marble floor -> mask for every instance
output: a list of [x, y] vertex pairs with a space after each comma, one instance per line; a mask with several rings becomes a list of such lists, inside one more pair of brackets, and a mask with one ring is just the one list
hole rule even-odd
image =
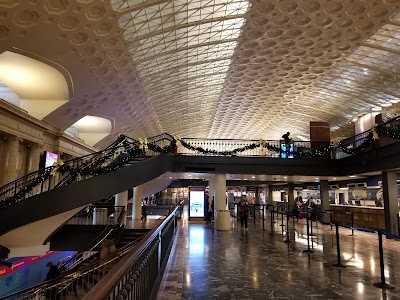
[[250, 222], [248, 231], [244, 232], [237, 229], [239, 224], [232, 218], [231, 231], [216, 231], [211, 225], [190, 223], [184, 218], [179, 227], [157, 298], [158, 300], [189, 299], [328, 299], [358, 299], [363, 300], [400, 299], [400, 241], [384, 239], [384, 257], [386, 282], [394, 286], [392, 290], [384, 290], [374, 287], [373, 283], [380, 282], [380, 268], [377, 235], [356, 231], [353, 237], [349, 229], [340, 228], [340, 241], [342, 262], [348, 266], [342, 269], [333, 266], [337, 261], [335, 231], [330, 226], [318, 224], [318, 229], [313, 224], [312, 253], [303, 253], [307, 246], [306, 224], [304, 220], [289, 222], [290, 243], [285, 243], [285, 229], [280, 226], [280, 220], [272, 226], [274, 235], [270, 235], [272, 231], [270, 220], [266, 221], [264, 231], [261, 222]]

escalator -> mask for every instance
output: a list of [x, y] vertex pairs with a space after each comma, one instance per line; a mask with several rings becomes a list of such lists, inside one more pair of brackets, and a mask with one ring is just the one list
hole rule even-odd
[[[28, 175], [0, 188], [0, 244], [9, 248], [9, 241], [14, 241], [23, 234], [26, 235], [28, 225], [32, 233], [41, 228], [45, 228], [52, 224], [54, 228], [53, 231], [60, 226], [68, 219], [88, 204], [107, 198], [147, 182], [173, 169], [173, 155], [169, 153], [169, 146], [165, 146], [165, 153], [150, 157], [146, 152], [146, 156], [138, 141], [122, 136], [114, 143], [102, 151], [66, 162], [59, 166], [50, 167]], [[156, 142], [152, 146], [162, 149]], [[163, 141], [166, 137], [162, 137], [157, 141]], [[48, 235], [43, 237], [42, 244]], [[44, 221], [50, 220], [49, 224]], [[38, 226], [32, 227], [33, 223]]]

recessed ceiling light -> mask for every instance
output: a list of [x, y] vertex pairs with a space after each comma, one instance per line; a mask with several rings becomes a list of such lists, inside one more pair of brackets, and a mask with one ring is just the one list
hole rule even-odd
[[334, 178], [331, 179], [336, 180], [335, 176]]
[[169, 179], [172, 179], [172, 177], [169, 177]]
[[247, 178], [244, 178], [244, 180], [247, 180]]
[[253, 180], [255, 177], [256, 176], [252, 176]]
[[287, 179], [287, 176], [282, 177], [285, 179]]
[[299, 180], [302, 182], [304, 180]]
[[353, 178], [358, 177], [355, 175], [351, 175], [348, 177]]
[[193, 176], [189, 174], [188, 176], [190, 177]]

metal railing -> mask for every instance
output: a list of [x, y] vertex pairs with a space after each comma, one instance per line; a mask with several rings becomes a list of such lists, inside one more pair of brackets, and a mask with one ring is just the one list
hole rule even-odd
[[[125, 206], [105, 205], [101, 205], [95, 204], [93, 205], [89, 205], [83, 209], [75, 215], [68, 220], [65, 224], [72, 225], [116, 225], [115, 220], [118, 220], [121, 215], [121, 213], [125, 213]], [[107, 209], [105, 218], [99, 222], [95, 222], [94, 215], [96, 213], [95, 209]]]
[[77, 292], [78, 289], [85, 290], [106, 275], [115, 261], [119, 259], [129, 251], [137, 244], [139, 240], [120, 249], [115, 257], [104, 262], [98, 259], [91, 264], [83, 268], [75, 270], [83, 262], [99, 251], [95, 251], [101, 243], [122, 226], [122, 224], [126, 211], [123, 209], [114, 224], [107, 226], [98, 237], [89, 245], [85, 251], [78, 252], [71, 256], [62, 259], [58, 261], [57, 266], [62, 272], [61, 276], [52, 280], [46, 281], [32, 287], [11, 294], [1, 298], [0, 300], [23, 299], [33, 299], [38, 300], [51, 298], [60, 299], [71, 292]]
[[[96, 170], [107, 168], [111, 168], [127, 157], [132, 161], [124, 161], [124, 165], [132, 163], [136, 160], [141, 160], [160, 153], [149, 148], [146, 149], [146, 145], [128, 137], [121, 135], [116, 141], [104, 150], [77, 158], [66, 162], [61, 166], [53, 166], [36, 171], [7, 184], [0, 188], [0, 208], [5, 207], [14, 203], [54, 188], [97, 175]], [[183, 138], [180, 140], [194, 148], [188, 149], [182, 145], [178, 147], [178, 153], [184, 155], [202, 155], [217, 156], [225, 152], [232, 156], [252, 157], [256, 156], [280, 158], [294, 157], [311, 152], [320, 151], [326, 152], [325, 158], [339, 159], [352, 155], [342, 149], [355, 149], [366, 141], [371, 135], [372, 129], [340, 142], [341, 148], [330, 148], [328, 143], [319, 143], [304, 141], [291, 141], [288, 146], [283, 140], [264, 141], [269, 147], [258, 147], [259, 140], [243, 140]], [[148, 144], [173, 151], [170, 147], [174, 137], [168, 134], [163, 134], [147, 139]], [[377, 130], [384, 129], [398, 132], [400, 128], [400, 117], [398, 117], [376, 127]], [[246, 149], [240, 152], [228, 153], [239, 148]], [[212, 151], [210, 153], [202, 153], [199, 149]], [[132, 159], [132, 150], [136, 151], [136, 156]]]
[[[13, 181], [0, 188], [0, 203], [3, 207], [52, 189], [61, 186], [74, 182], [96, 176], [96, 169], [103, 168], [110, 166], [131, 150], [137, 148], [139, 144], [138, 142], [128, 138], [124, 139], [120, 138], [104, 150], [67, 161], [58, 167], [54, 166], [48, 167], [29, 174]], [[56, 167], [58, 172], [54, 172]], [[135, 162], [131, 160], [129, 163]]]
[[121, 260], [105, 277], [82, 298], [83, 300], [100, 299], [149, 299], [151, 294], [157, 291], [158, 285], [165, 267], [176, 230], [178, 214], [180, 208], [176, 207], [172, 213], [166, 218], [158, 228], [154, 229], [148, 234], [148, 238], [141, 240], [136, 247]]
[[[252, 157], [256, 156], [278, 158], [296, 157], [296, 153], [305, 153], [317, 150], [323, 151], [322, 150], [329, 147], [329, 143], [321, 143], [306, 141], [290, 141], [289, 146], [282, 140], [268, 140], [264, 142], [275, 149], [280, 149], [280, 152], [269, 150], [265, 147], [252, 147], [252, 145], [257, 144], [261, 141], [257, 140], [223, 139], [210, 139], [188, 138], [182, 138], [181, 140], [193, 147], [219, 152], [229, 152], [239, 148], [249, 148], [245, 150], [233, 154], [230, 156]], [[210, 153], [205, 154], [196, 150], [191, 150], [182, 146], [178, 148], [178, 153], [184, 155], [205, 156], [220, 156], [220, 154]]]

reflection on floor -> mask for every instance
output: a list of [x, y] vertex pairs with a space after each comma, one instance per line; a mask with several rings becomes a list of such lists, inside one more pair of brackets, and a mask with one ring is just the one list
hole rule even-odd
[[247, 232], [239, 231], [237, 221], [232, 219], [232, 228], [230, 232], [215, 231], [212, 226], [200, 224], [189, 224], [185, 218], [180, 226], [160, 288], [157, 300], [186, 299], [282, 299], [358, 299], [362, 300], [393, 299], [400, 299], [399, 285], [400, 279], [400, 241], [384, 240], [384, 250], [386, 282], [396, 287], [394, 290], [382, 290], [373, 286], [374, 282], [380, 282], [380, 273], [377, 235], [355, 231], [355, 237], [349, 236], [351, 230], [340, 228], [342, 260], [348, 267], [341, 269], [331, 266], [337, 262], [335, 232], [330, 226], [322, 225], [313, 228], [312, 246], [314, 253], [302, 253], [307, 247], [307, 241], [305, 221], [289, 221], [290, 243], [283, 243], [285, 233], [280, 226], [280, 221], [274, 225], [274, 236], [269, 235], [271, 231], [269, 219], [265, 224], [265, 232], [260, 222], [254, 225], [251, 221]]

